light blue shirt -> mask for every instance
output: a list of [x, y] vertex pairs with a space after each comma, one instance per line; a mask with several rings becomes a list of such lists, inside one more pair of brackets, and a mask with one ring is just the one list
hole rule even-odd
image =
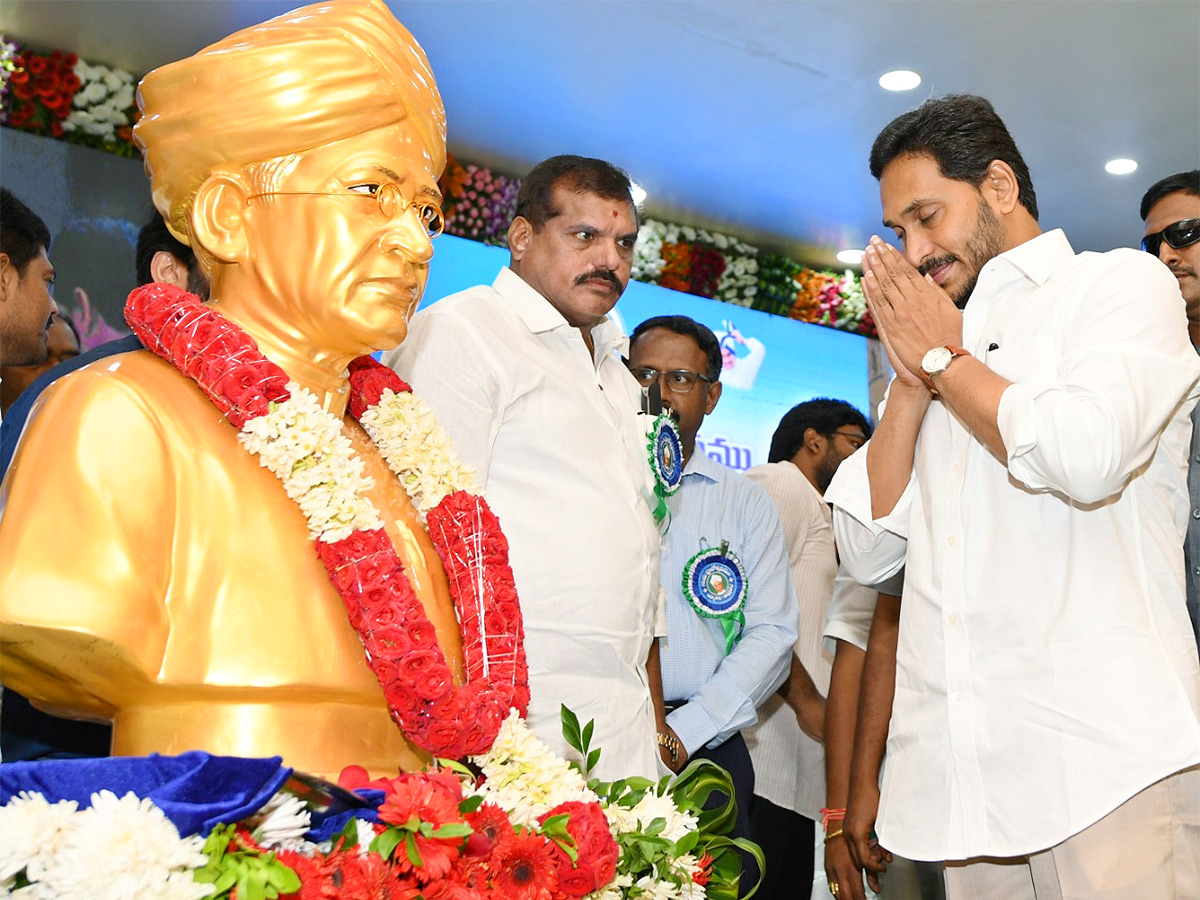
[[[797, 603], [789, 571], [788, 556], [776, 508], [767, 493], [751, 480], [695, 451], [685, 468], [681, 489], [669, 499], [671, 523], [663, 543], [661, 572], [666, 594], [667, 638], [660, 646], [664, 700], [684, 703], [666, 718], [690, 755], [703, 746], [715, 747], [757, 720], [756, 709], [786, 678], [796, 637]], [[726, 657], [724, 633], [719, 621], [699, 616], [682, 594], [682, 571], [689, 560], [704, 548], [720, 546], [725, 540], [747, 572], [748, 595], [744, 610], [746, 625], [736, 646]]]

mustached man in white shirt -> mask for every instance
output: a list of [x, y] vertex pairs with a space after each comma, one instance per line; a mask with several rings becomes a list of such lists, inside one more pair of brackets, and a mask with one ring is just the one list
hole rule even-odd
[[603, 750], [595, 775], [606, 780], [633, 775], [658, 776], [657, 721], [649, 683], [658, 684], [656, 643], [647, 673], [656, 627], [665, 634], [658, 575], [659, 535], [651, 512], [656, 504], [644, 428], [639, 422], [641, 390], [622, 362], [629, 341], [608, 315], [629, 281], [638, 223], [627, 174], [604, 161], [562, 155], [542, 162], [523, 180], [508, 238], [512, 259], [490, 286], [479, 286], [441, 300], [414, 317], [405, 343], [384, 358], [426, 399], [477, 476], [505, 530], [523, 615], [532, 696], [527, 722], [535, 733], [563, 756], [569, 753], [561, 734], [560, 705], [567, 704], [583, 721], [596, 720], [592, 746]]
[[[887, 849], [918, 860], [943, 860], [950, 899], [1086, 898], [1178, 900], [1200, 896], [1200, 667], [1185, 608], [1182, 547], [1188, 509], [1186, 481], [1188, 442], [1200, 362], [1187, 340], [1184, 306], [1176, 281], [1165, 267], [1140, 250], [1076, 254], [1061, 231], [1041, 232], [1030, 174], [1007, 130], [986, 99], [959, 95], [929, 101], [886, 126], [871, 149], [871, 172], [879, 179], [883, 220], [897, 235], [900, 251], [873, 237], [864, 262], [864, 291], [897, 375], [863, 466], [842, 465], [826, 497], [835, 506], [838, 547], [857, 582], [877, 583], [907, 562], [895, 656], [895, 688], [881, 789], [857, 753], [846, 826], [857, 855], [878, 866]], [[870, 832], [878, 805], [878, 845]]]

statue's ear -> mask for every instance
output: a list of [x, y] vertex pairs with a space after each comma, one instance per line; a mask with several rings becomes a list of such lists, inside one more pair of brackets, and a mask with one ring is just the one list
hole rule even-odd
[[246, 181], [239, 175], [217, 173], [210, 176], [199, 188], [192, 203], [189, 222], [193, 241], [217, 261], [224, 263], [241, 263], [246, 261], [249, 249], [245, 227], [245, 210], [250, 192]]

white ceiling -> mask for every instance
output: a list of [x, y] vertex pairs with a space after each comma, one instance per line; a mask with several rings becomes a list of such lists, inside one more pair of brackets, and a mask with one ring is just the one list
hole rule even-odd
[[[1200, 165], [1200, 1], [1180, 0], [827, 0], [823, 2], [633, 2], [629, 0], [388, 0], [393, 11], [424, 45], [447, 106], [451, 150], [519, 175], [542, 157], [567, 152], [604, 157], [624, 167], [647, 188], [649, 214], [733, 231], [764, 245], [826, 263], [840, 247], [860, 246], [880, 228], [877, 192], [865, 163], [873, 137], [890, 119], [931, 95], [971, 91], [991, 98], [1030, 164], [1045, 227], [1064, 226], [1078, 250], [1135, 245], [1141, 234], [1137, 206], [1145, 187], [1162, 176]], [[192, 52], [222, 36], [299, 4], [283, 0], [2, 0], [0, 28], [35, 47], [56, 46], [139, 73]], [[916, 91], [890, 95], [876, 85], [881, 72], [900, 67], [919, 70], [925, 81]], [[1106, 175], [1104, 162], [1120, 155], [1141, 163], [1133, 176]]]

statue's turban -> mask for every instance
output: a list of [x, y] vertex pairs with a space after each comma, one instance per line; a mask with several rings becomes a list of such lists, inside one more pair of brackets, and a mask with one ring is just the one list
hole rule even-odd
[[143, 116], [134, 129], [134, 139], [143, 151], [155, 204], [177, 236], [187, 240], [186, 217], [198, 187], [218, 168], [261, 162], [324, 145], [406, 119], [419, 133], [439, 173], [445, 162], [445, 111], [424, 52], [381, 0], [333, 0], [299, 9], [234, 34], [192, 56], [149, 72], [139, 84], [138, 103]]

